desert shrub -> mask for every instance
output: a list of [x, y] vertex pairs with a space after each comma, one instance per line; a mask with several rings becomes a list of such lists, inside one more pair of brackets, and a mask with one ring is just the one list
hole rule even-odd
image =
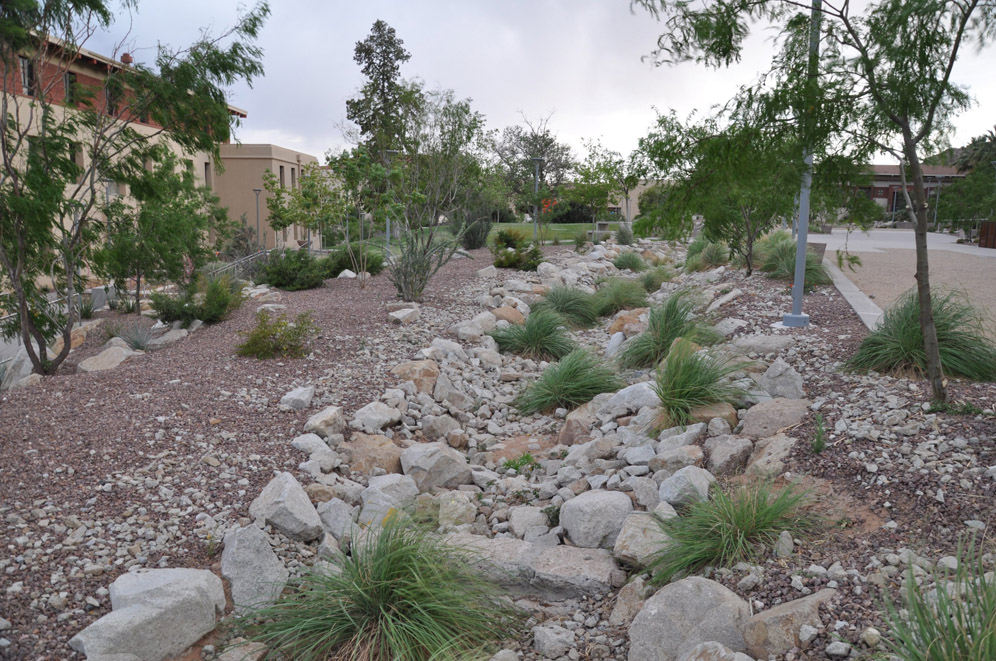
[[227, 274], [214, 277], [203, 277], [199, 283], [203, 296], [203, 301], [199, 306], [197, 318], [208, 324], [215, 323], [224, 319], [233, 310], [238, 308], [241, 304], [242, 300], [241, 283]]
[[262, 359], [278, 357], [288, 357], [297, 358], [305, 356], [311, 340], [317, 333], [317, 329], [312, 320], [309, 312], [299, 314], [292, 322], [285, 314], [273, 317], [264, 309], [257, 314], [257, 325], [253, 330], [240, 333], [247, 339], [236, 347], [239, 356], [250, 356]]
[[132, 350], [139, 351], [146, 351], [150, 343], [153, 338], [153, 334], [150, 328], [141, 324], [134, 324], [116, 329], [115, 328], [114, 335], [124, 341]]
[[496, 234], [494, 240], [494, 245], [495, 249], [500, 250], [508, 249], [517, 250], [525, 247], [528, 243], [525, 234], [518, 230], [514, 229], [500, 229]]
[[[761, 242], [760, 252], [755, 248], [755, 262], [760, 270], [766, 273], [769, 278], [788, 281], [793, 281], [795, 276], [796, 255], [797, 245], [787, 232], [781, 231], [767, 235]], [[832, 284], [832, 280], [820, 257], [814, 253], [807, 251], [804, 277], [805, 281], [805, 291], [809, 291], [812, 286]]]
[[221, 253], [226, 259], [233, 260], [239, 259], [255, 253], [260, 249], [257, 239], [255, 228], [249, 226], [246, 220], [246, 215], [242, 213], [241, 220], [241, 225], [234, 230], [222, 249]]
[[622, 252], [613, 262], [614, 266], [620, 270], [629, 270], [635, 273], [639, 273], [645, 271], [648, 267], [642, 258], [636, 252]]
[[477, 558], [471, 551], [448, 544], [444, 538], [407, 522], [400, 516], [391, 516], [381, 528], [373, 528], [354, 541], [350, 556], [339, 551], [332, 559], [333, 571], [314, 570], [290, 582], [287, 590], [275, 604], [258, 610], [242, 621], [242, 629], [249, 639], [263, 643], [283, 659], [358, 661], [453, 661], [491, 656], [487, 652], [495, 642], [514, 635], [522, 615], [507, 604], [500, 589], [482, 575], [475, 565]]
[[527, 387], [515, 400], [515, 405], [523, 415], [552, 410], [558, 407], [572, 409], [589, 401], [597, 395], [604, 392], [610, 392], [620, 389], [624, 384], [613, 371], [601, 363], [595, 356], [583, 349], [577, 349], [561, 359], [558, 363], [548, 366], [539, 379]]
[[734, 372], [743, 368], [743, 364], [727, 362], [702, 352], [696, 352], [690, 345], [678, 343], [669, 353], [658, 369], [654, 389], [661, 404], [660, 421], [663, 426], [669, 427], [688, 424], [691, 420], [690, 413], [695, 407], [723, 402], [736, 403], [744, 394], [744, 389], [729, 382], [728, 377]]
[[575, 328], [588, 328], [596, 324], [598, 319], [598, 313], [593, 296], [578, 289], [564, 286], [558, 286], [553, 288], [539, 301], [532, 306], [533, 313], [548, 310], [559, 314], [568, 325]]
[[81, 296], [77, 310], [80, 319], [85, 320], [92, 319], [94, 314], [94, 308], [92, 299], [88, 296], [83, 297]]
[[574, 343], [563, 328], [563, 319], [554, 312], [547, 310], [539, 310], [532, 312], [523, 325], [510, 325], [503, 328], [496, 328], [491, 334], [502, 352], [510, 352], [529, 358], [541, 360], [558, 360], [575, 349]]
[[640, 277], [640, 281], [647, 293], [653, 293], [658, 291], [663, 283], [671, 280], [675, 275], [673, 271], [666, 266], [661, 265], [654, 268], [644, 273]]
[[888, 650], [905, 661], [945, 661], [962, 660], [981, 661], [996, 658], [996, 579], [986, 566], [981, 551], [973, 541], [960, 545], [955, 556], [957, 563], [955, 570], [946, 570], [938, 565], [922, 583], [918, 584], [911, 563], [903, 588], [899, 607], [887, 598], [884, 610], [889, 629], [885, 644]]
[[620, 223], [620, 224], [616, 232], [616, 242], [620, 245], [632, 245], [635, 241], [633, 233], [626, 223]]
[[700, 320], [696, 319], [694, 315], [695, 304], [689, 292], [678, 292], [669, 297], [664, 304], [651, 309], [647, 329], [627, 344], [619, 359], [621, 365], [628, 368], [651, 367], [657, 364], [666, 357], [674, 341], [681, 337], [700, 344], [709, 344], [720, 340], [722, 336]]
[[[385, 269], [385, 258], [381, 252], [364, 247], [353, 248], [353, 256], [345, 246], [339, 246], [329, 252], [327, 256], [319, 260], [325, 279], [335, 278], [346, 269], [357, 273], [365, 267], [366, 272], [373, 276], [377, 275]], [[366, 260], [364, 264], [362, 260]]]
[[[966, 298], [951, 292], [936, 294], [932, 301], [932, 309], [943, 371], [949, 375], [984, 381], [996, 381], [996, 346], [986, 338], [982, 317]], [[848, 360], [847, 366], [853, 370], [925, 374], [926, 370], [926, 356], [919, 319], [919, 300], [915, 289], [907, 292], [884, 314], [881, 324], [864, 338], [855, 355]]]
[[725, 244], [711, 242], [699, 237], [689, 247], [685, 264], [685, 270], [690, 272], [697, 271], [709, 270], [728, 263], [729, 259], [729, 250]]
[[584, 254], [586, 252], [588, 243], [589, 241], [587, 233], [583, 231], [576, 234], [573, 241], [575, 247], [575, 251], [580, 254]]
[[259, 281], [284, 290], [293, 291], [309, 289], [321, 287], [325, 278], [325, 270], [320, 262], [307, 250], [273, 250], [270, 254], [258, 277]]
[[455, 238], [445, 238], [437, 234], [436, 227], [430, 228], [418, 228], [407, 231], [401, 236], [399, 253], [390, 261], [388, 268], [388, 278], [395, 287], [399, 298], [405, 301], [419, 301], [433, 276], [460, 251], [460, 245]]
[[593, 298], [599, 316], [608, 316], [625, 309], [643, 307], [647, 305], [646, 294], [640, 282], [631, 279], [613, 278], [604, 283], [595, 293]]
[[543, 260], [543, 254], [535, 244], [529, 244], [524, 234], [517, 230], [510, 229], [506, 230], [499, 230], [496, 234], [492, 248], [494, 259], [494, 265], [498, 268], [508, 268], [526, 271], [534, 271]]
[[762, 482], [738, 487], [729, 493], [717, 488], [713, 489], [709, 500], [693, 504], [679, 516], [658, 521], [667, 541], [648, 566], [654, 584], [661, 585], [709, 566], [727, 566], [757, 557], [760, 548], [773, 545], [781, 531], [786, 530], [795, 535], [803, 534], [813, 528], [815, 521], [802, 510], [808, 498], [805, 493], [786, 488], [774, 494], [770, 483]]
[[130, 314], [135, 313], [138, 309], [138, 305], [134, 299], [126, 296], [125, 298], [121, 300], [118, 307], [120, 308], [122, 312], [126, 314]]
[[710, 242], [702, 236], [699, 236], [690, 243], [686, 251], [686, 259], [694, 257], [701, 253]]
[[478, 213], [475, 218], [471, 219], [462, 214], [459, 219], [455, 221], [452, 228], [455, 236], [459, 236], [462, 247], [468, 251], [485, 247], [494, 224], [492, 214], [484, 213]]
[[[188, 292], [177, 296], [172, 296], [157, 291], [150, 296], [151, 307], [156, 311], [158, 319], [166, 323], [180, 322], [183, 327], [188, 326], [194, 320], [199, 318], [200, 308], [194, 301], [192, 293]], [[132, 299], [125, 298], [120, 302], [124, 312], [132, 312], [126, 308], [129, 301], [133, 303]]]

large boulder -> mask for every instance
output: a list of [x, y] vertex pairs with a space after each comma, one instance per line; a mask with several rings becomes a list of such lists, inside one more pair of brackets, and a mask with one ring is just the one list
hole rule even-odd
[[445, 440], [450, 432], [461, 428], [460, 423], [450, 416], [445, 414], [439, 416], [427, 415], [422, 418], [422, 432], [426, 439], [430, 441], [434, 441]]
[[753, 449], [753, 444], [749, 439], [727, 435], [711, 438], [704, 444], [709, 456], [707, 466], [708, 470], [715, 475], [727, 475], [736, 473], [744, 467]]
[[412, 381], [419, 392], [431, 395], [436, 381], [440, 374], [440, 370], [438, 364], [433, 360], [419, 360], [417, 361], [411, 361], [399, 364], [392, 369], [391, 373], [397, 376], [403, 381]]
[[576, 546], [584, 548], [597, 548], [612, 549], [626, 518], [633, 508], [631, 499], [623, 492], [596, 490], [587, 492], [569, 500], [562, 505], [560, 512], [560, 523], [572, 543]]
[[428, 492], [437, 487], [454, 488], [460, 485], [473, 483], [472, 472], [464, 454], [443, 443], [425, 443], [413, 445], [401, 453], [401, 464], [404, 474], [412, 478], [421, 493]]
[[758, 384], [773, 397], [778, 397], [790, 399], [799, 399], [804, 398], [803, 377], [791, 366], [779, 356], [758, 379]]
[[760, 403], [750, 408], [744, 416], [742, 434], [747, 437], [754, 439], [760, 439], [772, 436], [787, 428], [802, 422], [807, 413], [811, 401], [804, 399], [794, 399], [776, 398], [769, 401]]
[[815, 593], [774, 607], [756, 614], [748, 619], [744, 628], [744, 636], [749, 654], [758, 658], [767, 658], [771, 656], [783, 656], [794, 648], [803, 647], [798, 634], [804, 624], [815, 628], [820, 627], [819, 606], [827, 602], [835, 596], [836, 591], [832, 589], [824, 589]]
[[508, 520], [510, 532], [516, 537], [521, 539], [529, 529], [543, 527], [548, 528], [549, 524], [548, 518], [541, 507], [522, 505], [509, 508]]
[[785, 472], [785, 464], [797, 440], [781, 433], [771, 437], [760, 440], [754, 445], [754, 449], [748, 461], [745, 472], [748, 476], [767, 477], [775, 477]]
[[330, 406], [311, 416], [305, 424], [304, 431], [314, 433], [323, 438], [327, 438], [334, 434], [339, 434], [344, 431], [346, 426], [341, 407], [335, 406]]
[[680, 657], [677, 661], [755, 661], [749, 656], [741, 652], [737, 652], [720, 643], [713, 641], [707, 641], [699, 644]]
[[598, 421], [593, 402], [589, 402], [568, 413], [557, 438], [559, 444], [570, 446], [581, 443], [587, 443], [590, 439], [591, 431]]
[[307, 542], [320, 537], [322, 533], [321, 521], [307, 494], [293, 475], [283, 471], [270, 481], [256, 499], [250, 504], [249, 513], [253, 519], [262, 520], [291, 539]]
[[110, 589], [112, 612], [95, 621], [68, 642], [72, 649], [91, 658], [138, 658], [144, 661], [156, 661], [180, 654], [215, 627], [216, 615], [225, 609], [225, 597], [221, 579], [208, 570], [178, 569], [153, 569], [127, 573], [115, 580]]
[[144, 352], [138, 351], [134, 351], [126, 347], [112, 346], [102, 351], [96, 355], [81, 361], [77, 367], [77, 370], [84, 373], [102, 371], [113, 369], [129, 358], [136, 355], [140, 355]]
[[349, 442], [341, 443], [337, 448], [339, 452], [343, 454], [351, 470], [363, 474], [371, 474], [377, 467], [389, 473], [401, 473], [401, 459], [402, 450], [390, 439], [382, 435], [372, 434], [354, 433]]
[[402, 415], [401, 411], [378, 401], [370, 403], [356, 411], [353, 418], [350, 422], [350, 427], [364, 432], [374, 434], [389, 426], [400, 422]]
[[708, 500], [710, 486], [717, 480], [708, 470], [695, 466], [686, 466], [661, 482], [659, 489], [659, 497], [661, 501], [666, 502], [673, 506], [684, 506]]
[[659, 553], [667, 542], [668, 538], [662, 530], [660, 524], [650, 512], [633, 512], [626, 517], [613, 548], [613, 554], [616, 559], [624, 564], [640, 568], [648, 566], [654, 555]]
[[419, 492], [415, 482], [411, 477], [397, 474], [389, 474], [371, 478], [368, 482], [368, 486], [360, 495], [362, 506], [358, 522], [362, 526], [368, 526], [374, 523], [381, 523], [395, 512], [409, 510], [413, 508]]
[[148, 345], [150, 349], [161, 348], [181, 340], [187, 337], [189, 333], [186, 329], [179, 328], [168, 331], [162, 335], [149, 341]]
[[737, 652], [746, 651], [746, 644], [741, 630], [750, 614], [748, 603], [719, 583], [695, 575], [667, 585], [647, 600], [629, 628], [630, 644], [629, 661], [674, 661], [705, 641], [716, 641]]
[[281, 593], [290, 574], [272, 549], [266, 534], [255, 525], [250, 524], [244, 527], [231, 529], [225, 534], [224, 549], [221, 559], [221, 574], [230, 582], [232, 599], [236, 612], [239, 613], [272, 604]]

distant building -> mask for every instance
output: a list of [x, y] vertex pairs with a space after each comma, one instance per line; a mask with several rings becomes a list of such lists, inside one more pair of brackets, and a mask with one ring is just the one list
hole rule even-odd
[[[871, 165], [869, 173], [873, 176], [871, 184], [859, 187], [863, 191], [887, 213], [892, 214], [906, 209], [906, 202], [898, 165]], [[924, 184], [929, 202], [934, 207], [936, 197], [944, 187], [965, 176], [953, 167], [923, 165]], [[907, 177], [907, 188], [912, 194], [913, 186], [912, 181]]]

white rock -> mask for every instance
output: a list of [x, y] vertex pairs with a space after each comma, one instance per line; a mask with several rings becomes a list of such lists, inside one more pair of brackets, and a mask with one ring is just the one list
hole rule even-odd
[[334, 434], [339, 434], [344, 431], [346, 426], [341, 407], [335, 406], [330, 406], [311, 416], [306, 423], [304, 429], [305, 432], [312, 432], [323, 438], [327, 438]]
[[221, 564], [222, 576], [228, 580], [231, 586], [232, 599], [237, 613], [243, 612], [272, 604], [280, 594], [289, 576], [289, 572], [274, 552], [265, 534], [256, 526], [251, 524], [244, 527], [231, 529], [225, 535]]
[[314, 386], [303, 386], [294, 389], [285, 394], [280, 401], [280, 406], [295, 410], [302, 410], [309, 407], [315, 392]]
[[612, 549], [627, 516], [632, 510], [632, 502], [626, 494], [616, 491], [595, 490], [584, 493], [564, 503], [560, 512], [560, 524], [573, 544], [585, 548], [599, 548]]
[[463, 484], [469, 484], [473, 482], [472, 472], [464, 454], [443, 443], [418, 443], [402, 451], [401, 462], [404, 474], [412, 478], [421, 493], [428, 492], [437, 487], [454, 488]]
[[307, 494], [293, 475], [283, 471], [270, 481], [256, 499], [250, 504], [249, 513], [253, 519], [262, 520], [290, 538], [306, 542], [320, 537], [322, 533], [321, 521]]
[[710, 486], [716, 481], [715, 477], [705, 469], [695, 466], [688, 466], [681, 469], [665, 480], [660, 485], [659, 496], [661, 500], [673, 506], [681, 506], [707, 500]]
[[399, 423], [403, 414], [399, 410], [378, 401], [368, 404], [357, 411], [350, 423], [350, 427], [369, 433], [377, 433], [386, 427]]

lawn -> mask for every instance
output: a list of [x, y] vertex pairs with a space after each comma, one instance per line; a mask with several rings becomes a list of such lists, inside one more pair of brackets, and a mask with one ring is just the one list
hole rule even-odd
[[[556, 238], [563, 242], [572, 242], [579, 233], [589, 231], [593, 228], [591, 223], [565, 223], [563, 224], [548, 224], [539, 226], [539, 236], [544, 243], [552, 242]], [[500, 229], [516, 229], [522, 232], [531, 240], [533, 236], [533, 223], [502, 223], [493, 225], [491, 237]], [[618, 222], [609, 222], [609, 230], [613, 232], [618, 228]]]

